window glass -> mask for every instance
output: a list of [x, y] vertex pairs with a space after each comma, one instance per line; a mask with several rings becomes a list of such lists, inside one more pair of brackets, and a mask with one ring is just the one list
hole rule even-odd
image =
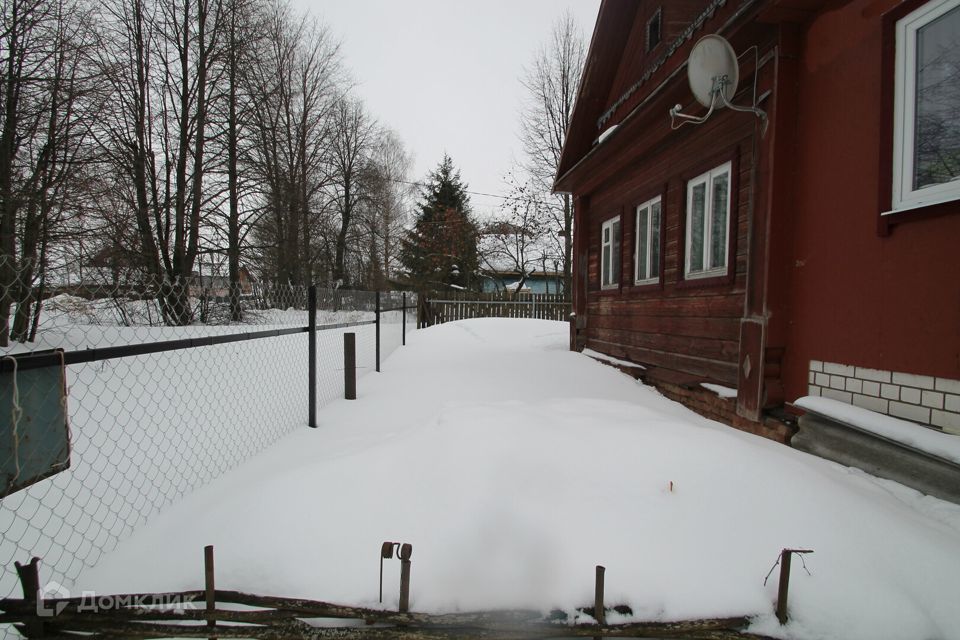
[[651, 223], [650, 224], [650, 257], [649, 278], [659, 278], [660, 250], [660, 226], [661, 202], [657, 201], [651, 205], [650, 212]]
[[607, 286], [610, 282], [610, 268], [609, 264], [610, 258], [610, 245], [604, 245], [602, 252], [602, 286]]
[[649, 208], [643, 208], [638, 211], [637, 221], [638, 243], [637, 268], [636, 280], [645, 280], [649, 277], [647, 265], [650, 246], [649, 243]]
[[704, 267], [703, 255], [704, 243], [704, 233], [706, 193], [706, 183], [701, 183], [694, 186], [692, 190], [690, 225], [689, 272], [702, 271]]
[[915, 137], [913, 165], [913, 189], [919, 189], [960, 179], [960, 5], [919, 28], [916, 37], [916, 54]]
[[729, 180], [729, 173], [724, 173], [713, 178], [712, 193], [711, 252], [710, 268], [723, 268], [726, 264], [727, 234], [727, 211]]
[[611, 251], [610, 285], [619, 284], [619, 277], [621, 269], [621, 261], [620, 257], [621, 253], [621, 244], [620, 223], [619, 218], [612, 223], [612, 235], [613, 237]]

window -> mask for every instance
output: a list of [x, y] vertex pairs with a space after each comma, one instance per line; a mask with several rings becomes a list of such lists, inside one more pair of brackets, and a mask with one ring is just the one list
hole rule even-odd
[[685, 275], [688, 279], [722, 275], [727, 274], [728, 260], [731, 164], [729, 162], [689, 181], [687, 185], [687, 202], [685, 252]]
[[604, 290], [619, 287], [621, 264], [621, 241], [620, 220], [619, 216], [603, 222], [601, 233], [602, 246], [601, 255], [601, 286]]
[[660, 273], [660, 245], [661, 213], [661, 198], [657, 197], [637, 207], [636, 212], [636, 239], [634, 259], [635, 271], [634, 277], [636, 284], [648, 284], [658, 282]]
[[960, 82], [956, 79], [960, 62], [960, 0], [930, 1], [896, 22], [896, 57], [894, 115], [892, 211], [888, 213], [960, 199]]
[[662, 14], [662, 8], [658, 8], [651, 18], [648, 21], [646, 27], [646, 52], [652, 51], [661, 40]]

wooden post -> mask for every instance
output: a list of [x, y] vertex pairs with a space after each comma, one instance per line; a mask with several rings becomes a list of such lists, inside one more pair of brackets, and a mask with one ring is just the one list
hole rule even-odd
[[779, 580], [777, 606], [776, 607], [776, 615], [781, 625], [785, 625], [788, 619], [787, 604], [792, 553], [791, 550], [785, 549], [781, 551], [781, 567]]
[[604, 591], [604, 587], [605, 567], [597, 564], [595, 578], [595, 591], [594, 616], [599, 626], [605, 626]]
[[[39, 566], [40, 558], [34, 557], [30, 562], [24, 565], [17, 561], [15, 566], [21, 585], [25, 601], [36, 604], [35, 611], [38, 615], [43, 604], [39, 576]], [[26, 638], [39, 638], [45, 635], [44, 623], [39, 617], [26, 619], [23, 624], [15, 626]]]
[[344, 333], [344, 398], [350, 400], [356, 400], [356, 333]]
[[[208, 614], [214, 614], [216, 609], [215, 580], [214, 573], [214, 548], [211, 544], [204, 548], [205, 590], [206, 610]], [[210, 617], [207, 622], [208, 629], [214, 629], [216, 626], [216, 621]], [[216, 636], [210, 636], [210, 640], [216, 640]]]
[[780, 562], [781, 568], [779, 579], [777, 603], [776, 608], [776, 615], [781, 625], [786, 624], [788, 617], [788, 611], [787, 607], [792, 554], [809, 554], [814, 552], [808, 549], [783, 549], [781, 552]]

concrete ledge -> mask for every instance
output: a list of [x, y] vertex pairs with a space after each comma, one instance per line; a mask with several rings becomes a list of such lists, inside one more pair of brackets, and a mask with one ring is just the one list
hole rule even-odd
[[960, 466], [956, 463], [861, 429], [829, 417], [808, 411], [799, 421], [799, 432], [789, 441], [792, 447], [844, 465], [858, 468], [878, 477], [893, 480], [929, 495], [955, 503], [960, 505]]

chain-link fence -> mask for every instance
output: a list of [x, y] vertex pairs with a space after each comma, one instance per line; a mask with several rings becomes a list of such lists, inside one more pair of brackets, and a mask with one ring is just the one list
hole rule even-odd
[[316, 309], [311, 322], [309, 288], [246, 281], [233, 291], [209, 279], [181, 286], [86, 282], [40, 289], [15, 283], [0, 287], [0, 329], [12, 339], [0, 349], [0, 598], [15, 594], [19, 588], [13, 561], [42, 557], [44, 579], [69, 587], [78, 575], [159, 511], [246, 460], [291, 431], [307, 425], [313, 408], [308, 405], [310, 328], [314, 323], [316, 395], [318, 405], [343, 397], [343, 332], [356, 332], [358, 375], [375, 370], [416, 325], [416, 295], [315, 289]]

